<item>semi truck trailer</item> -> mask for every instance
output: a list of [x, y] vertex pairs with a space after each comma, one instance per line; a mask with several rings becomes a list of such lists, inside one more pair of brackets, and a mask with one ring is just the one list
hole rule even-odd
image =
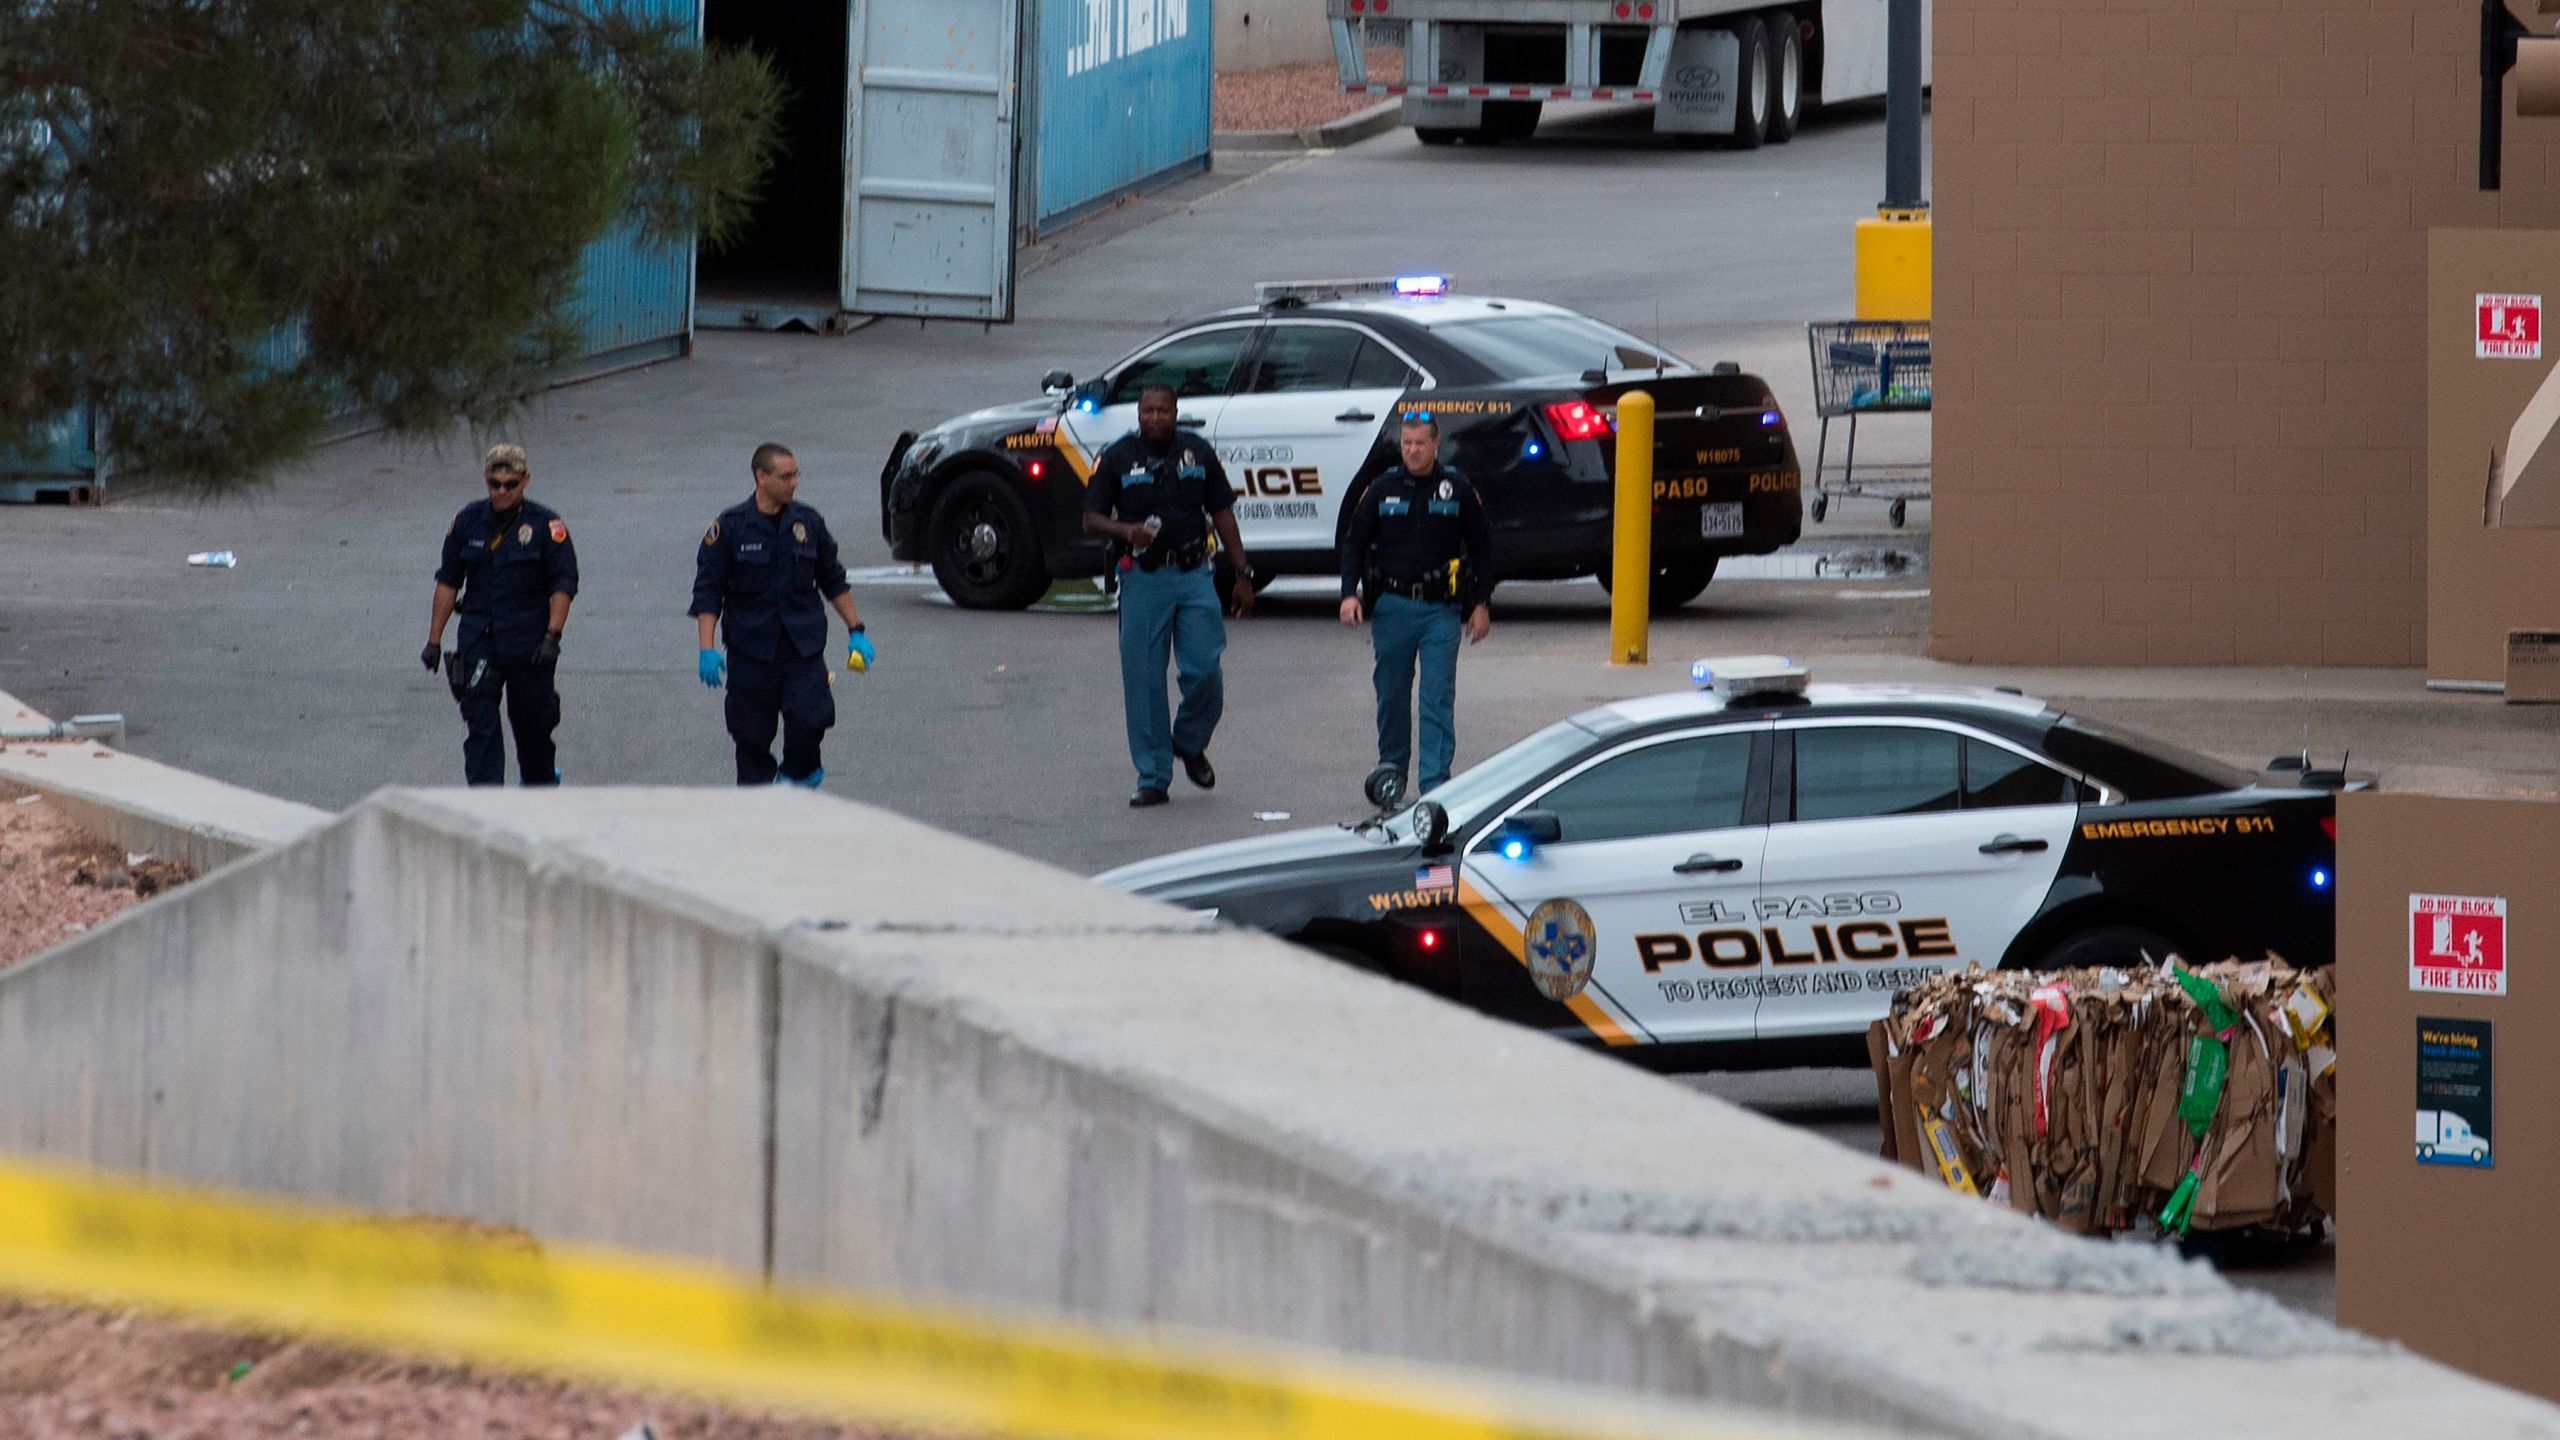
[[[1427, 144], [1492, 143], [1529, 137], [1550, 102], [1596, 101], [1650, 105], [1656, 132], [1743, 149], [1790, 140], [1809, 107], [1879, 97], [1886, 88], [1887, 0], [1804, 0], [1777, 6], [1750, 0], [1326, 0], [1344, 93], [1402, 98], [1402, 120]], [[1372, 78], [1369, 50], [1400, 43], [1404, 51], [1400, 78]], [[1923, 4], [1923, 80], [1926, 84], [1928, 6]]]

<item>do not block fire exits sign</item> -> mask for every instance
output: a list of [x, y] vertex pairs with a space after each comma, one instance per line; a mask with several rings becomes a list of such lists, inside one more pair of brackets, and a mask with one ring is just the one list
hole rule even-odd
[[2541, 357], [2540, 323], [2542, 304], [2540, 295], [2482, 293], [2476, 295], [2476, 357], [2535, 360]]
[[2506, 903], [2504, 897], [2475, 897], [2429, 894], [2410, 895], [2410, 983], [2413, 991], [2504, 996], [2507, 992], [2505, 959]]

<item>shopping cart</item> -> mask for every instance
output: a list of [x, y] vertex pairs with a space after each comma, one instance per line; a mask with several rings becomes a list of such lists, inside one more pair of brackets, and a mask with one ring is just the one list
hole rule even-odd
[[[1929, 499], [1930, 473], [1928, 463], [1870, 464], [1863, 478], [1856, 467], [1857, 426], [1863, 415], [1925, 413], [1931, 409], [1930, 333], [1928, 321], [1860, 321], [1814, 322], [1807, 327], [1821, 428], [1810, 514], [1816, 524], [1825, 519], [1832, 497], [1869, 497], [1887, 500], [1889, 522], [1899, 529], [1905, 522], [1909, 501]], [[1835, 474], [1827, 464], [1828, 427], [1835, 417], [1848, 421], [1844, 463]]]

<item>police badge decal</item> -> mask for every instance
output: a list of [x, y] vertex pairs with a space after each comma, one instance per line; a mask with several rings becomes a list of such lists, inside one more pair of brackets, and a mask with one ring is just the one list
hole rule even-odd
[[1581, 993], [1590, 980], [1597, 949], [1595, 928], [1586, 910], [1573, 900], [1560, 898], [1543, 902], [1532, 911], [1524, 931], [1524, 957], [1534, 985], [1547, 999], [1563, 1002]]

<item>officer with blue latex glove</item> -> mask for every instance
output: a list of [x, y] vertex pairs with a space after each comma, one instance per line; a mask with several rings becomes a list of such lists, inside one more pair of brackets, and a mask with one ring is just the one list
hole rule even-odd
[[[789, 448], [769, 442], [753, 451], [751, 498], [721, 513], [706, 532], [700, 548], [690, 613], [697, 619], [698, 675], [706, 686], [725, 687], [724, 715], [735, 746], [737, 784], [760, 785], [781, 782], [816, 788], [824, 781], [820, 744], [837, 717], [826, 663], [827, 609], [830, 605], [848, 627], [847, 668], [864, 672], [877, 654], [857, 611], [836, 544], [821, 514], [795, 500], [801, 469]], [[771, 748], [778, 725], [783, 742], [778, 766]], [[714, 648], [715, 634], [726, 643], [726, 656]]]

